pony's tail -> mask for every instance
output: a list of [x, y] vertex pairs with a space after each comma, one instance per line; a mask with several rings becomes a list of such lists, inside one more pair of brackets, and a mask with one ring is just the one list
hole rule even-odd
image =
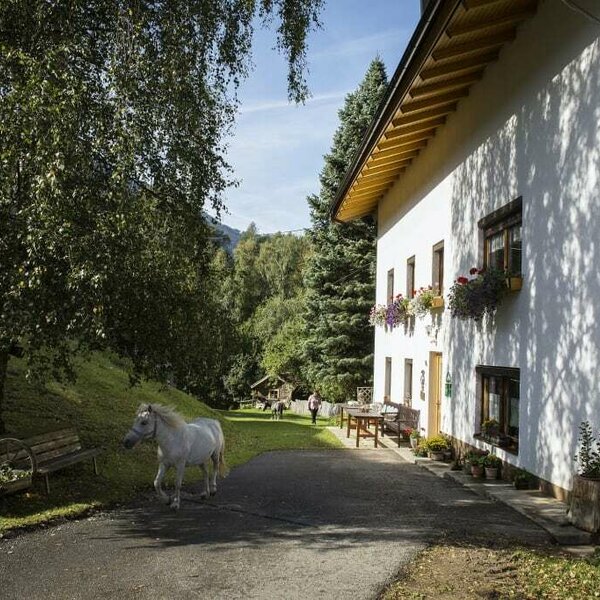
[[229, 469], [226, 464], [224, 456], [224, 443], [223, 443], [219, 452], [218, 463], [218, 473], [221, 478], [225, 478], [229, 473]]

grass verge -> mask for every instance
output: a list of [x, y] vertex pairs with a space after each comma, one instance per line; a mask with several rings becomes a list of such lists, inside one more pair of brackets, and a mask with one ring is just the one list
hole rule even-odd
[[[271, 450], [299, 448], [340, 447], [338, 440], [324, 428], [327, 423], [324, 419], [316, 426], [311, 426], [309, 418], [290, 414], [280, 421], [270, 421], [270, 414], [255, 410], [233, 411], [214, 411], [198, 400], [177, 390], [149, 382], [131, 388], [126, 371], [118, 363], [102, 353], [80, 364], [76, 384], [63, 385], [53, 382], [39, 387], [26, 381], [24, 364], [14, 359], [9, 364], [4, 416], [9, 434], [20, 438], [69, 426], [75, 427], [80, 434], [84, 447], [99, 446], [105, 450], [99, 459], [100, 476], [93, 476], [91, 461], [82, 463], [51, 475], [51, 494], [47, 498], [39, 484], [29, 491], [0, 499], [0, 532], [47, 522], [60, 517], [75, 517], [96, 508], [102, 508], [126, 502], [142, 492], [150, 490], [157, 466], [155, 445], [151, 443], [142, 444], [132, 451], [125, 450], [120, 442], [131, 425], [138, 405], [143, 402], [161, 403], [173, 406], [187, 419], [207, 416], [221, 420], [226, 440], [226, 459], [230, 467], [240, 465], [260, 453]], [[198, 479], [198, 469], [189, 469], [184, 480], [188, 483]], [[172, 485], [172, 479], [167, 479], [167, 485]]]
[[574, 600], [600, 598], [600, 561], [597, 555], [584, 559], [557, 552], [552, 553], [529, 549], [491, 548], [449, 544], [434, 546], [424, 551], [406, 570], [400, 579], [389, 587], [381, 596], [381, 600], [449, 600], [459, 598], [463, 600], [506, 600], [510, 599], [529, 600], [539, 599], [558, 600]]

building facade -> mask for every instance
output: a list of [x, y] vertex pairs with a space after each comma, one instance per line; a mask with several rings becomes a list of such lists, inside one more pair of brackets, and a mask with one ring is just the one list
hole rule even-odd
[[[411, 319], [404, 327], [376, 327], [374, 397], [406, 402], [421, 411], [421, 426], [428, 435], [442, 431], [460, 443], [495, 452], [504, 462], [537, 475], [560, 496], [571, 488], [579, 426], [584, 419], [600, 427], [600, 310], [595, 299], [600, 291], [600, 24], [556, 0], [525, 2], [498, 1], [430, 3], [403, 60], [389, 104], [384, 108], [338, 198], [333, 216], [344, 221], [375, 211], [378, 220], [377, 303], [384, 304], [397, 293], [408, 294], [423, 286], [441, 287], [444, 296], [454, 281], [474, 267], [495, 266], [521, 276], [519, 288], [506, 294], [494, 315], [479, 322], [458, 320], [445, 309], [434, 309], [424, 319]], [[491, 443], [481, 437], [483, 421], [496, 420], [501, 440]], [[415, 137], [419, 131], [428, 136], [415, 155]], [[398, 161], [386, 179], [380, 179], [393, 158]], [[600, 6], [582, 1], [590, 12], [600, 15]], [[403, 135], [408, 144], [392, 146]]]

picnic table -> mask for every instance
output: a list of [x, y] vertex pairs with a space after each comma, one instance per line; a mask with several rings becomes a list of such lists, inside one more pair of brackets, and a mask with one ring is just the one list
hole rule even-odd
[[[353, 428], [356, 432], [356, 447], [360, 447], [360, 438], [374, 437], [374, 446], [377, 447], [378, 443], [378, 433], [380, 425], [385, 417], [380, 412], [366, 411], [360, 408], [346, 408], [347, 418], [347, 437], [349, 438]], [[374, 431], [369, 431], [369, 425], [374, 425]]]

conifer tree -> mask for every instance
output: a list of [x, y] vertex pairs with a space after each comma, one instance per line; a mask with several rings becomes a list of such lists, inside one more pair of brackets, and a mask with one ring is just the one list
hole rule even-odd
[[371, 63], [363, 80], [357, 89], [346, 97], [344, 106], [339, 112], [340, 124], [334, 136], [331, 151], [324, 159], [325, 163], [320, 175], [320, 194], [308, 197], [311, 213], [312, 228], [309, 235], [313, 245], [313, 252], [305, 274], [307, 308], [305, 350], [307, 379], [330, 400], [339, 401], [353, 398], [356, 386], [369, 385], [372, 380], [373, 354], [373, 331], [368, 322], [369, 309], [374, 300], [376, 228], [372, 218], [361, 219], [348, 224], [340, 224], [330, 221], [330, 208], [338, 189], [385, 92], [387, 80], [384, 64], [377, 58]]

